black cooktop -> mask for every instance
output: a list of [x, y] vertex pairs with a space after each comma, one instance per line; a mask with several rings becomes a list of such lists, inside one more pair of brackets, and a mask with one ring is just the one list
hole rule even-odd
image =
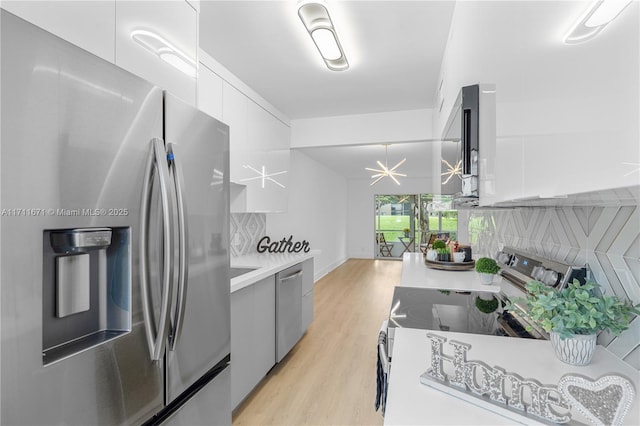
[[[485, 292], [461, 292], [409, 287], [395, 287], [389, 318], [389, 328], [411, 328], [491, 335], [505, 335], [497, 320], [498, 313], [502, 310], [497, 301], [492, 301], [495, 293]], [[495, 311], [489, 312], [495, 307]]]

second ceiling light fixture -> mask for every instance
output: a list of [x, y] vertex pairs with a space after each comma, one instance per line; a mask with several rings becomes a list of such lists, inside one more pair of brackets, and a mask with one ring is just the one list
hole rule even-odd
[[408, 175], [396, 172], [396, 169], [403, 164], [406, 160], [406, 158], [403, 159], [391, 168], [388, 167], [387, 156], [388, 144], [385, 144], [385, 162], [383, 165], [381, 161], [376, 161], [380, 169], [369, 168], [365, 168], [365, 170], [376, 172], [378, 172], [370, 177], [375, 180], [369, 185], [372, 186], [378, 182], [385, 177], [390, 177], [398, 186], [401, 183], [397, 180], [396, 176], [401, 177], [405, 177]]

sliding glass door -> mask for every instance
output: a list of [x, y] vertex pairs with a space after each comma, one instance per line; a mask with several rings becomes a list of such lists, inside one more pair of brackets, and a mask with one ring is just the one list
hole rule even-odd
[[431, 233], [437, 233], [440, 237], [457, 238], [457, 211], [452, 209], [450, 197], [428, 194], [417, 194], [391, 195], [384, 194], [375, 196], [375, 258], [400, 259], [404, 253], [420, 251], [420, 244], [426, 244]]

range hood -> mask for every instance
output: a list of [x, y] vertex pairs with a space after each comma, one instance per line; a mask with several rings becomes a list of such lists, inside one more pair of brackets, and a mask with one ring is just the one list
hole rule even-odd
[[479, 191], [483, 172], [480, 166], [480, 154], [482, 147], [483, 139], [491, 138], [495, 139], [495, 85], [475, 85], [462, 87], [454, 104], [444, 129], [441, 146], [441, 195], [452, 195], [454, 208], [476, 207], [479, 203]]

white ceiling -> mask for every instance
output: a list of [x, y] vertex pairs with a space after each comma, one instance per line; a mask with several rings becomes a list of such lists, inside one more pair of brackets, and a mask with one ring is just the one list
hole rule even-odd
[[[433, 107], [440, 69], [454, 6], [454, 1], [362, 1], [328, 1], [331, 16], [350, 64], [349, 70], [336, 72], [327, 69], [297, 15], [297, 0], [281, 1], [216, 1], [206, 0], [201, 2], [199, 46], [284, 114], [292, 119], [417, 109]], [[384, 160], [384, 147], [378, 144], [374, 146], [318, 148], [304, 149], [305, 153], [349, 178], [366, 178], [369, 174], [363, 167], [374, 167], [376, 160]], [[404, 157], [411, 158], [400, 169], [412, 177], [423, 177], [429, 174], [424, 164], [431, 161], [429, 143], [412, 143], [389, 148], [389, 162], [394, 164]]]

